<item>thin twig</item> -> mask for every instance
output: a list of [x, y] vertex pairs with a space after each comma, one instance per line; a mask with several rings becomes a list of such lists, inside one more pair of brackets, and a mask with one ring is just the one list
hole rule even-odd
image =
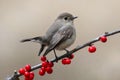
[[[70, 55], [83, 48], [89, 46], [94, 43], [98, 41], [99, 41], [100, 37], [102, 36], [106, 36], [107, 37], [115, 34], [120, 33], [120, 30], [115, 30], [117, 31], [110, 32], [106, 32], [102, 35], [101, 35], [98, 37], [82, 45], [78, 46], [70, 51], [69, 54], [66, 53], [61, 56], [60, 56], [56, 59], [57, 58], [54, 59], [49, 60], [52, 62], [55, 62], [62, 59], [63, 58], [64, 58]], [[17, 72], [15, 71], [13, 75], [6, 80], [19, 80], [20, 75], [21, 76], [23, 75], [21, 75]], [[31, 71], [41, 68], [41, 64], [36, 64], [38, 65], [32, 66]]]

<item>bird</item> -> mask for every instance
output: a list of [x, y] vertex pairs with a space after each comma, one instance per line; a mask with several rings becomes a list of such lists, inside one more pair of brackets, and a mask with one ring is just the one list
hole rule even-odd
[[49, 30], [47, 30], [45, 35], [31, 38], [21, 40], [21, 42], [26, 42], [30, 41], [40, 43], [38, 44], [42, 44], [41, 45], [38, 55], [39, 57], [40, 55], [43, 51], [46, 46], [47, 48], [44, 53], [43, 56], [45, 56], [50, 52], [53, 50], [56, 58], [57, 58], [56, 51], [54, 50], [65, 50], [68, 54], [69, 52], [66, 48], [70, 47], [75, 41], [76, 39], [76, 30], [74, 26], [74, 21], [77, 17], [78, 16], [73, 16], [71, 13], [65, 12], [61, 14], [55, 19], [55, 20], [52, 25], [47, 29]]

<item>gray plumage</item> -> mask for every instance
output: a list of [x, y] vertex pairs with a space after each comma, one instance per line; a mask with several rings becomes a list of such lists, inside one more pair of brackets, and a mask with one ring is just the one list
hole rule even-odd
[[64, 50], [68, 47], [73, 44], [76, 38], [76, 33], [73, 22], [74, 19], [78, 17], [75, 17], [69, 13], [63, 13], [59, 15], [55, 21], [49, 28], [44, 36], [37, 37], [33, 38], [27, 39], [22, 40], [21, 42], [25, 42], [30, 41], [37, 42], [41, 44], [41, 47], [38, 55], [40, 55], [46, 46], [48, 47], [43, 55], [44, 56], [45, 56], [52, 50], [56, 50], [54, 49], [60, 50]]

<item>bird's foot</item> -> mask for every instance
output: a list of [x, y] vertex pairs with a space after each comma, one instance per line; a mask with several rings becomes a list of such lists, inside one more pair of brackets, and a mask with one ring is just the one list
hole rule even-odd
[[66, 49], [63, 49], [66, 51], [68, 59], [70, 57], [71, 57], [70, 53], [71, 52]]

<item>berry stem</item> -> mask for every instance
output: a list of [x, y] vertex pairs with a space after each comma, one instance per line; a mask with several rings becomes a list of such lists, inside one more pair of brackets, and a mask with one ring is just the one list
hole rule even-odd
[[[55, 61], [60, 60], [78, 51], [79, 50], [88, 46], [91, 44], [95, 43], [95, 42], [99, 41], [99, 40], [101, 36], [100, 34], [100, 36], [90, 41], [85, 43], [85, 44], [78, 46], [72, 50], [68, 52], [70, 53], [68, 54], [66, 53], [61, 56], [60, 56], [56, 59], [52, 59], [49, 61], [53, 62], [57, 62]], [[120, 33], [120, 30], [118, 30], [111, 32], [107, 32], [102, 35], [102, 36], [106, 36], [106, 37]], [[8, 78], [8, 80], [18, 80], [16, 78], [20, 77], [22, 75], [17, 72], [15, 74]], [[41, 65], [43, 64], [38, 64], [36, 65], [32, 67], [31, 66], [31, 71], [41, 68]]]

